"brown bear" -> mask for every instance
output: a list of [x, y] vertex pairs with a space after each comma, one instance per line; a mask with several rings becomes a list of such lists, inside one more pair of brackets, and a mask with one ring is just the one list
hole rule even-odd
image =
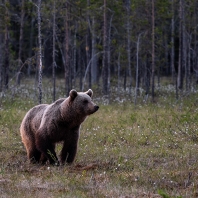
[[95, 105], [92, 101], [93, 92], [90, 88], [87, 92], [78, 92], [75, 90], [70, 90], [69, 97], [60, 99], [51, 104], [44, 104], [38, 105], [29, 110], [25, 116], [21, 124], [20, 131], [23, 143], [26, 149], [29, 160], [33, 163], [44, 163], [49, 159], [50, 164], [54, 164], [58, 165], [59, 161], [56, 155], [55, 150], [55, 144], [59, 142], [63, 142], [63, 147], [60, 156], [60, 160], [62, 164], [66, 163], [72, 163], [74, 160], [76, 155], [79, 136], [79, 131], [81, 123], [85, 120], [88, 115], [92, 114], [98, 110], [99, 106]]

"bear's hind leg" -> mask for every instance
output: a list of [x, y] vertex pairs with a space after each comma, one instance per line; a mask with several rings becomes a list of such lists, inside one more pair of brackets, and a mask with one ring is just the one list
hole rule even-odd
[[38, 151], [35, 145], [34, 140], [35, 139], [30, 139], [28, 136], [24, 135], [22, 136], [22, 140], [26, 149], [28, 158], [31, 163], [35, 163], [39, 162], [39, 161], [41, 154], [39, 150]]

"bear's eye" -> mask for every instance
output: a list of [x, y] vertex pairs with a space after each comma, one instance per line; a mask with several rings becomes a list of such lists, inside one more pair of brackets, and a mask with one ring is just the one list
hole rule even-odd
[[83, 102], [85, 104], [89, 103], [87, 102], [89, 101], [85, 99]]

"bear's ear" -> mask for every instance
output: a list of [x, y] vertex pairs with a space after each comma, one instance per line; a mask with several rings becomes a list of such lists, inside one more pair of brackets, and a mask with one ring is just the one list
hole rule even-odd
[[72, 89], [69, 94], [70, 97], [72, 101], [76, 98], [77, 95], [77, 91], [73, 89]]
[[84, 92], [92, 98], [93, 94], [93, 92], [90, 88], [87, 92]]

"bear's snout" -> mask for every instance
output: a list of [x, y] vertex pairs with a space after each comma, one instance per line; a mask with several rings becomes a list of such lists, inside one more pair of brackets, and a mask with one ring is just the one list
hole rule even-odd
[[95, 105], [94, 107], [95, 109], [95, 113], [99, 108], [99, 106]]

